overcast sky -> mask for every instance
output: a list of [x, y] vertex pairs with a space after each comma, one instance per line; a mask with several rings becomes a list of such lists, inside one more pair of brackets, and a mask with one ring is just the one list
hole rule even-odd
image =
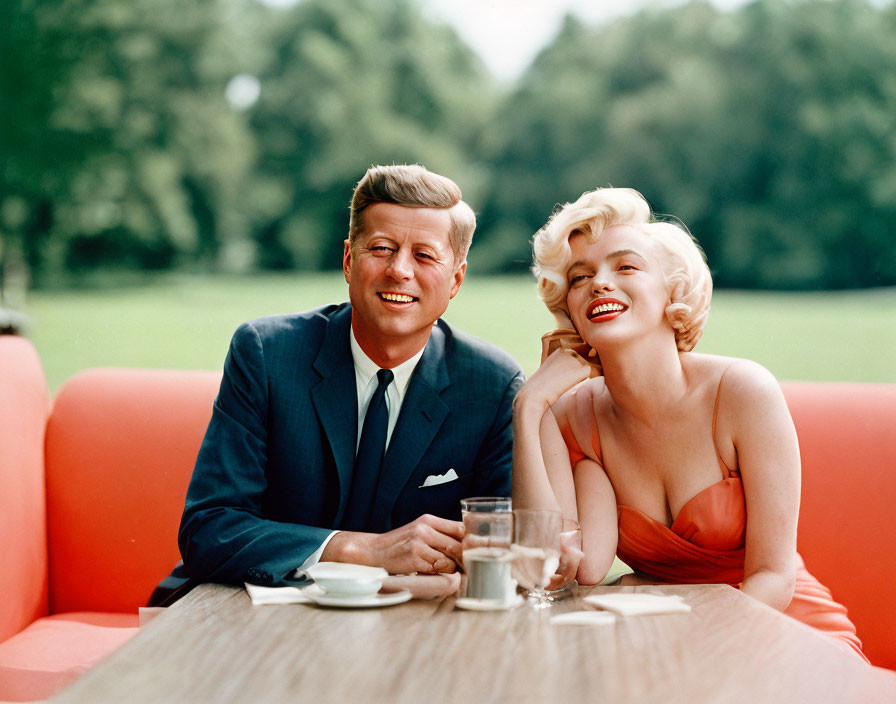
[[[556, 34], [566, 13], [571, 12], [592, 23], [605, 22], [648, 6], [658, 7], [684, 4], [688, 0], [418, 0], [431, 17], [443, 20], [455, 27], [460, 35], [483, 59], [492, 72], [502, 80], [511, 81], [522, 73], [535, 56]], [[711, 0], [718, 8], [729, 9], [743, 5], [747, 0]], [[294, 5], [302, 0], [257, 0], [273, 7]]]
[[[648, 6], [660, 7], [684, 4], [684, 0], [438, 0], [420, 0], [432, 17], [439, 18], [453, 25], [468, 44], [480, 54], [494, 74], [503, 80], [512, 80], [522, 73], [541, 48], [548, 44], [556, 34], [566, 13], [570, 12], [592, 23], [605, 22]], [[711, 0], [718, 8], [729, 9], [742, 5], [747, 0]]]

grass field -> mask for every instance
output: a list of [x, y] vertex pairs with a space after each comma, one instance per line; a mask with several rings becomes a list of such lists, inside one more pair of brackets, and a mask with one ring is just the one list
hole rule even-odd
[[[137, 366], [155, 368], [220, 369], [231, 334], [240, 322], [264, 315], [301, 310], [346, 299], [346, 287], [340, 273], [279, 275], [242, 278], [187, 276], [164, 277], [150, 284], [116, 289], [89, 289], [64, 292], [33, 292], [28, 300], [29, 334], [39, 351], [52, 389], [56, 389], [65, 379], [81, 369], [96, 366]], [[896, 288], [860, 292], [799, 294], [717, 291], [704, 337], [696, 351], [751, 358], [767, 366], [780, 380], [812, 380], [896, 382]], [[528, 374], [537, 368], [541, 335], [554, 323], [536, 296], [533, 281], [527, 277], [470, 278], [450, 306], [446, 318], [468, 332], [497, 344], [518, 359]]]

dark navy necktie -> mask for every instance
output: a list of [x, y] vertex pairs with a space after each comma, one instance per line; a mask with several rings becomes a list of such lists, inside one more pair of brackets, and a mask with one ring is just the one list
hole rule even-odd
[[385, 453], [389, 414], [386, 402], [386, 391], [393, 378], [393, 372], [388, 369], [380, 369], [377, 373], [378, 385], [371, 399], [366, 412], [354, 467], [352, 482], [344, 523], [346, 530], [372, 531], [369, 520], [376, 493], [383, 457]]

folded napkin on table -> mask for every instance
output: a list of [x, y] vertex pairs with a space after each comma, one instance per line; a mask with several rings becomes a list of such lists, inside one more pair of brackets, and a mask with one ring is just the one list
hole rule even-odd
[[[462, 576], [458, 573], [429, 575], [425, 574], [401, 575], [390, 575], [384, 579], [381, 591], [385, 593], [410, 590], [413, 598], [428, 599], [446, 596], [457, 592]], [[294, 587], [268, 587], [246, 583], [245, 586], [253, 605], [305, 603], [315, 603], [302, 592], [302, 588]]]
[[615, 623], [616, 617], [614, 614], [606, 611], [575, 611], [556, 615], [551, 617], [550, 623], [554, 625], [602, 625]]
[[251, 600], [253, 605], [280, 604], [305, 603], [312, 603], [310, 599], [302, 593], [302, 589], [295, 587], [268, 587], [245, 583], [245, 587]]
[[691, 612], [691, 607], [684, 602], [682, 597], [678, 595], [662, 595], [643, 593], [613, 593], [600, 595], [595, 594], [584, 597], [584, 601], [588, 604], [623, 616], [674, 613]]

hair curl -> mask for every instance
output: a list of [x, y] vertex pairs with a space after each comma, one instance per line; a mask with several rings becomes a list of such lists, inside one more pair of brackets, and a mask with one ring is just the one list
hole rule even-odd
[[582, 233], [592, 242], [597, 241], [604, 230], [615, 225], [628, 225], [642, 232], [658, 245], [662, 254], [658, 259], [663, 271], [670, 302], [665, 309], [667, 318], [675, 332], [676, 343], [679, 351], [691, 351], [701, 337], [708, 315], [712, 292], [712, 280], [702, 249], [687, 229], [678, 222], [658, 221], [644, 197], [637, 191], [627, 188], [599, 188], [585, 193], [573, 203], [568, 203], [557, 209], [548, 221], [535, 235], [533, 241], [534, 263], [532, 269], [538, 281], [538, 292], [548, 309], [569, 314], [567, 302], [568, 286], [566, 275], [571, 262], [570, 235]]

